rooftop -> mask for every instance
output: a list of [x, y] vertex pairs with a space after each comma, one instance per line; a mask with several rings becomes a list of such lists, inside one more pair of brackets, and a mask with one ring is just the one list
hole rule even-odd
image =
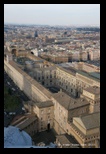
[[100, 93], [100, 87], [94, 86], [92, 87], [88, 87], [84, 89], [84, 90], [94, 94], [97, 95], [101, 94]]
[[36, 103], [36, 106], [39, 108], [44, 108], [53, 106], [53, 102], [51, 101], [44, 101], [46, 102], [42, 102]]
[[64, 67], [64, 68], [60, 66], [58, 66], [56, 67], [68, 73], [74, 75], [72, 76], [76, 76], [76, 72], [75, 69], [71, 68], [69, 69], [68, 67]]
[[68, 110], [76, 108], [87, 105], [89, 105], [89, 102], [83, 98], [77, 98], [75, 99], [63, 92], [59, 92], [54, 94], [53, 93], [53, 98], [57, 100], [59, 103], [61, 105]]
[[78, 70], [77, 73], [89, 78], [97, 81], [100, 82], [100, 78], [97, 78], [94, 74], [92, 77], [92, 75], [80, 70]]
[[[62, 146], [63, 145], [67, 145], [65, 146], [69, 145], [71, 147], [73, 147], [71, 146], [77, 144], [77, 148], [79, 145], [79, 144], [73, 136], [67, 134], [63, 134], [61, 135], [57, 135], [56, 137]], [[75, 148], [75, 147], [74, 146], [74, 148]]]
[[74, 117], [73, 120], [75, 120], [84, 128], [88, 130], [89, 129], [97, 128], [100, 127], [100, 112], [95, 112], [97, 113], [93, 113], [86, 115], [83, 116], [83, 115], [79, 117]]
[[90, 72], [89, 75], [94, 77], [100, 80], [100, 73], [94, 72]]
[[54, 66], [48, 66], [44, 65], [46, 66], [42, 65], [44, 66], [40, 68], [36, 68], [37, 71], [47, 71], [45, 70], [49, 71], [48, 70], [50, 71], [55, 70], [56, 67]]
[[27, 117], [23, 116], [23, 119], [21, 118], [17, 120], [15, 122], [14, 121], [12, 125], [18, 127], [22, 130], [23, 129], [29, 125], [36, 120], [37, 120], [37, 117], [34, 115], [30, 116], [25, 116]]

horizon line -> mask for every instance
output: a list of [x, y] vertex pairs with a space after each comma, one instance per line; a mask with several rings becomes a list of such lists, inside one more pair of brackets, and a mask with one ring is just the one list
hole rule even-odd
[[98, 24], [65, 24], [67, 25], [57, 24], [52, 25], [50, 24], [40, 24], [26, 23], [13, 23], [5, 22], [4, 25], [6, 24], [17, 25], [31, 25], [35, 26], [33, 25], [37, 26], [35, 25], [40, 26], [68, 26], [66, 27], [71, 26], [77, 26], [75, 27], [80, 26], [95, 26], [100, 27], [100, 25]]

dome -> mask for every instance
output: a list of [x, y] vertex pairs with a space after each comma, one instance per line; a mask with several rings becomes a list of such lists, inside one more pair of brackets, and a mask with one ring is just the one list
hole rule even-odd
[[5, 148], [9, 146], [32, 146], [32, 140], [30, 136], [24, 131], [22, 131], [18, 128], [16, 127], [11, 126], [7, 127], [4, 127], [4, 146]]

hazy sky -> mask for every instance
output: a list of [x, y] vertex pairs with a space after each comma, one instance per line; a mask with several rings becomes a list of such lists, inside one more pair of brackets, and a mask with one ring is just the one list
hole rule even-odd
[[34, 24], [60, 25], [100, 25], [100, 5], [98, 4], [4, 4], [4, 23], [8, 23], [25, 24]]

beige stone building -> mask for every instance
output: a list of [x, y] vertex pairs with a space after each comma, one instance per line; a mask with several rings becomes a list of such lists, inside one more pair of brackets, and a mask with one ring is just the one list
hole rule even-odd
[[69, 128], [70, 134], [72, 134], [73, 135], [83, 148], [99, 148], [100, 146], [100, 112], [95, 112], [97, 113], [94, 113], [78, 117], [74, 117], [73, 119], [73, 123], [69, 123], [68, 126], [70, 129]]
[[33, 136], [38, 130], [38, 119], [36, 115], [34, 114], [28, 114], [21, 116], [19, 119], [17, 116], [13, 122], [12, 121], [10, 125], [20, 128], [20, 130], [22, 130], [26, 131], [29, 135]]
[[70, 95], [76, 96], [80, 96], [81, 92], [82, 94], [83, 89], [91, 86], [96, 86], [100, 87], [100, 79], [96, 78], [85, 72], [79, 70], [75, 70], [75, 69], [71, 67], [69, 68], [65, 68], [57, 67], [56, 70], [56, 85], [63, 89], [64, 90]]
[[98, 72], [99, 73], [100, 72], [100, 68], [94, 65], [89, 64], [85, 62], [74, 62], [72, 63], [75, 69], [84, 71], [89, 73], [92, 72]]
[[50, 66], [50, 67], [46, 65], [42, 65], [44, 66], [41, 66], [37, 68], [36, 67], [33, 71], [33, 75], [34, 79], [35, 79], [39, 82], [46, 87], [48, 87], [52, 86], [56, 84], [56, 70], [55, 66]]
[[79, 51], [74, 51], [76, 52], [72, 52], [72, 61], [80, 61], [80, 55]]
[[98, 51], [90, 51], [89, 54], [90, 60], [100, 60], [100, 50], [96, 50]]
[[51, 55], [46, 54], [42, 54], [41, 57], [45, 59], [48, 59], [52, 62], [56, 64], [61, 63], [68, 62], [69, 59], [67, 55], [64, 55], [60, 54], [62, 55], [57, 54], [59, 55], [49, 54]]
[[92, 86], [94, 87], [91, 87], [84, 89], [82, 95], [80, 96], [87, 99], [85, 100], [88, 100], [90, 104], [89, 108], [89, 112], [92, 113], [96, 112], [100, 112], [100, 88], [96, 86]]
[[54, 105], [52, 101], [38, 102], [30, 101], [26, 101], [28, 102], [23, 102], [24, 108], [31, 113], [36, 115], [38, 119], [38, 123], [37, 130], [38, 132], [47, 130], [49, 128], [47, 127], [52, 128], [53, 128], [53, 124], [54, 112]]
[[49, 129], [53, 127], [53, 123], [54, 111], [54, 106], [52, 101], [47, 101], [45, 102], [35, 103], [33, 107], [33, 111], [37, 116], [39, 120], [38, 123], [38, 128], [39, 132], [42, 131]]
[[[98, 112], [100, 112], [100, 79], [99, 79], [84, 72], [71, 67], [69, 69], [60, 67], [55, 65], [51, 63], [41, 62], [41, 65], [36, 63], [35, 67], [29, 68], [28, 73], [24, 71], [25, 67], [24, 66], [20, 67], [17, 63], [12, 60], [11, 56], [9, 56], [8, 59], [4, 58], [4, 68], [5, 70], [11, 78], [25, 94], [32, 100], [28, 102], [24, 102], [24, 107], [28, 109], [30, 112], [35, 114], [38, 120], [37, 126], [37, 131], [42, 131], [46, 130], [50, 128], [54, 128], [56, 132], [60, 135], [66, 133], [70, 135], [73, 135], [82, 147], [87, 147], [82, 145], [82, 144], [86, 143], [90, 143], [94, 144], [94, 142], [98, 143], [98, 140], [95, 140], [94, 136], [96, 135], [96, 138], [100, 139], [99, 129], [98, 126], [99, 126], [98, 122], [92, 126], [92, 121], [90, 129], [87, 125], [87, 129], [85, 121], [83, 123], [81, 130], [79, 126], [76, 121], [79, 121], [78, 118], [82, 121], [85, 117], [90, 122], [90, 118]], [[61, 89], [59, 93], [54, 93], [50, 92], [47, 88], [49, 86], [55, 86]], [[27, 54], [27, 57], [33, 60], [43, 60], [38, 57], [36, 57], [30, 54]], [[94, 130], [94, 125], [97, 127], [97, 133], [95, 129]], [[93, 113], [91, 114], [89, 116], [89, 113]], [[99, 118], [99, 113], [97, 117]], [[96, 134], [95, 135], [94, 131], [95, 130]], [[32, 75], [30, 74], [32, 71]], [[89, 134], [88, 137], [87, 133]], [[86, 138], [87, 137], [87, 141]]]
[[89, 60], [88, 59], [88, 55], [86, 51], [84, 52], [83, 50], [80, 54], [80, 60], [85, 61]]
[[63, 92], [59, 92], [55, 94], [53, 94], [52, 99], [52, 100], [54, 104], [54, 127], [57, 133], [60, 134], [64, 134], [64, 132], [65, 132], [69, 133], [67, 132], [69, 131], [66, 126], [68, 121], [72, 122], [74, 116], [77, 116], [82, 115], [86, 113], [89, 113], [89, 102], [83, 98], [79, 98], [75, 99], [69, 96]]

